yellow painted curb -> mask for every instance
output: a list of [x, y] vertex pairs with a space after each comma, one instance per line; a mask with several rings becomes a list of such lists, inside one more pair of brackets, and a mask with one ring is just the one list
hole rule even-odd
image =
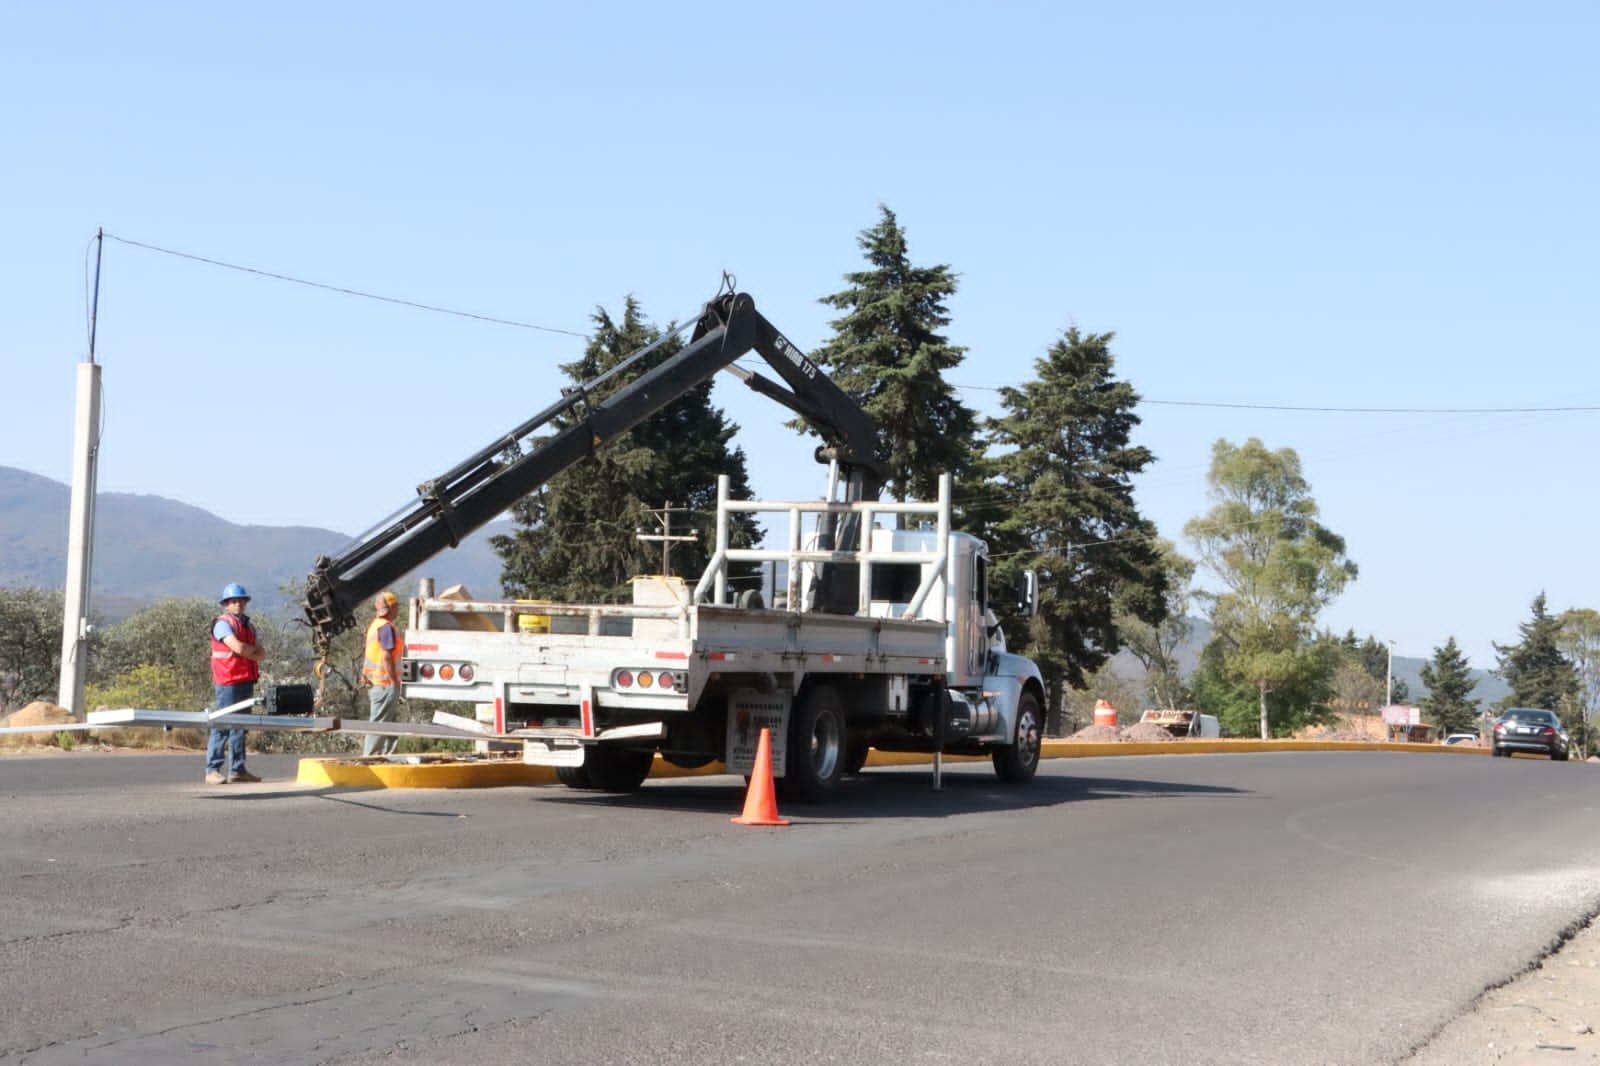
[[[554, 768], [526, 765], [513, 759], [455, 760], [438, 756], [402, 756], [392, 760], [379, 757], [325, 757], [300, 759], [296, 783], [314, 787], [453, 789], [551, 785], [558, 783]], [[1042, 758], [1053, 758], [1234, 753], [1278, 751], [1376, 750], [1418, 753], [1429, 752], [1488, 756], [1488, 748], [1401, 743], [1226, 739], [1143, 743], [1046, 740], [1040, 745]], [[728, 775], [729, 771], [720, 761], [695, 769], [679, 768], [657, 756], [650, 777], [657, 778]], [[871, 751], [867, 766], [923, 765], [931, 763], [930, 754]], [[945, 755], [945, 763], [988, 762], [989, 756]]]

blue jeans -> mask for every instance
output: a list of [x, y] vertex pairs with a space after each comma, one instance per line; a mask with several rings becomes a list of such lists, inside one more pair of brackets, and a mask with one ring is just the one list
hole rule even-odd
[[[206, 760], [206, 770], [224, 773], [229, 776], [246, 769], [246, 730], [214, 728], [210, 731]], [[216, 708], [225, 707], [253, 697], [255, 682], [245, 682], [232, 685], [216, 685]], [[229, 753], [228, 766], [224, 771], [224, 761], [225, 752]]]

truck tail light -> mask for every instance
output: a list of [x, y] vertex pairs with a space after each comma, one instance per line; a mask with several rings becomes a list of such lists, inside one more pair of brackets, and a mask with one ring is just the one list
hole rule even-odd
[[418, 675], [424, 679], [432, 679], [435, 674], [435, 667], [430, 663], [421, 663], [418, 668]]
[[446, 664], [439, 667], [439, 676], [441, 680], [451, 680], [455, 675], [455, 669], [451, 664]]
[[464, 664], [459, 668], [458, 675], [462, 681], [472, 681], [475, 675], [475, 668], [470, 664]]
[[641, 688], [650, 688], [654, 683], [654, 678], [650, 671], [640, 671], [637, 676], [637, 682]]
[[627, 670], [619, 670], [614, 675], [613, 684], [615, 688], [624, 689], [632, 687], [634, 680], [632, 673]]
[[657, 685], [662, 689], [671, 689], [674, 684], [674, 675], [669, 671], [660, 671], [657, 675]]

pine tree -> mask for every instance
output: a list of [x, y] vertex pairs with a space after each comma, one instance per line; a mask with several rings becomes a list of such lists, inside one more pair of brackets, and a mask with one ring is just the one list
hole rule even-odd
[[1074, 326], [1035, 361], [1036, 378], [1018, 388], [1000, 390], [1005, 414], [986, 423], [994, 457], [984, 465], [992, 476], [987, 508], [973, 507], [969, 514], [987, 511], [987, 537], [997, 560], [996, 583], [1027, 568], [1040, 574], [1039, 612], [1025, 632], [1016, 632], [1011, 643], [1031, 654], [1054, 687], [1060, 681], [1077, 688], [1122, 646], [1116, 619], [1121, 615], [1154, 627], [1166, 619], [1170, 569], [1162, 555], [1154, 525], [1137, 510], [1131, 480], [1155, 460], [1150, 450], [1130, 442], [1140, 420], [1134, 412], [1139, 396], [1127, 382], [1115, 380], [1110, 334], [1082, 334]]
[[844, 275], [851, 288], [822, 298], [819, 302], [847, 312], [830, 323], [834, 336], [811, 356], [876, 421], [882, 441], [881, 456], [891, 467], [886, 489], [896, 500], [935, 498], [940, 474], [947, 471], [959, 478], [972, 466], [977, 452], [975, 412], [960, 401], [942, 375], [961, 364], [965, 349], [950, 344], [940, 331], [950, 323], [945, 303], [957, 290], [956, 276], [947, 264], [924, 269], [910, 264], [905, 232], [887, 207], [880, 206], [881, 222], [857, 236], [871, 269]]
[[1432, 660], [1421, 668], [1421, 679], [1428, 692], [1421, 702], [1421, 707], [1427, 720], [1437, 725], [1442, 734], [1479, 731], [1479, 702], [1469, 696], [1478, 683], [1471, 677], [1467, 661], [1451, 635], [1444, 646], [1435, 648]]
[[1542, 591], [1532, 603], [1532, 619], [1519, 627], [1522, 639], [1518, 644], [1504, 646], [1494, 643], [1499, 665], [1497, 673], [1511, 687], [1511, 693], [1501, 702], [1502, 707], [1521, 706], [1570, 713], [1575, 707], [1579, 686], [1579, 678], [1575, 665], [1560, 651], [1561, 629], [1559, 620], [1547, 612], [1545, 595]]
[[[710, 402], [711, 384], [707, 381], [618, 438], [603, 443], [588, 459], [561, 473], [512, 507], [517, 529], [491, 541], [504, 561], [502, 583], [511, 596], [581, 602], [615, 602], [629, 599], [631, 577], [661, 570], [660, 548], [636, 539], [639, 531], [660, 532], [653, 510], [667, 505], [689, 508], [689, 515], [674, 515], [674, 533], [699, 532], [698, 541], [675, 545], [671, 556], [674, 573], [694, 578], [704, 571], [714, 539], [717, 476], [728, 473], [734, 497], [750, 496], [744, 452], [729, 443], [737, 428]], [[581, 359], [560, 368], [574, 383], [589, 382], [647, 346], [662, 340], [663, 332], [648, 323], [631, 295], [618, 322], [601, 307], [591, 318], [596, 329]], [[598, 402], [683, 347], [677, 336], [669, 336], [649, 359], [611, 377], [590, 396]], [[738, 515], [731, 542], [746, 548], [760, 539], [752, 516]], [[749, 565], [729, 570], [736, 580], [754, 582], [755, 572]], [[570, 414], [557, 423], [560, 429], [572, 424]]]

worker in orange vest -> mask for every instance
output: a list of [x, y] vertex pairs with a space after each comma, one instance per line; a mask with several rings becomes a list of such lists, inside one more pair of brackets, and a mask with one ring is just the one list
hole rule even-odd
[[[393, 592], [385, 591], [376, 596], [374, 602], [375, 616], [367, 629], [363, 667], [363, 682], [369, 686], [369, 721], [384, 722], [393, 720], [399, 693], [401, 659], [403, 646], [398, 629], [394, 623], [398, 610], [398, 598]], [[364, 755], [387, 755], [393, 752], [396, 738], [369, 734], [364, 743]]]

